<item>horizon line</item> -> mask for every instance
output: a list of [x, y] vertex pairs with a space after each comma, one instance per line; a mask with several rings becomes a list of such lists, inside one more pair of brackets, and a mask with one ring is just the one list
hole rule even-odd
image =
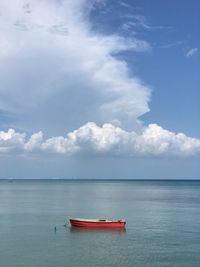
[[75, 181], [98, 181], [200, 181], [200, 178], [191, 178], [193, 179], [185, 178], [148, 178], [150, 179], [146, 178], [0, 178], [0, 181]]

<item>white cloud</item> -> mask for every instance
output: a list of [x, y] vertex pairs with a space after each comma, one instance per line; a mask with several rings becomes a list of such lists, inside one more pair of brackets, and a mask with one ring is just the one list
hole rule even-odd
[[[130, 39], [122, 37], [116, 34], [110, 35], [101, 34], [93, 31], [89, 16], [90, 10], [97, 1], [85, 0], [73, 0], [53, 1], [45, 0], [41, 1], [35, 0], [0, 1], [0, 9], [1, 13], [0, 20], [0, 35], [2, 40], [0, 54], [0, 77], [1, 81], [0, 94], [0, 109], [16, 114], [17, 119], [14, 126], [28, 129], [32, 131], [43, 128], [47, 132], [51, 129], [64, 130], [68, 124], [72, 128], [88, 120], [100, 122], [118, 119], [125, 123], [127, 121], [132, 125], [140, 116], [149, 111], [148, 103], [150, 96], [150, 88], [134, 76], [130, 78], [128, 64], [114, 56], [121, 51], [132, 50], [136, 52], [149, 50], [149, 44], [134, 37]], [[57, 123], [57, 117], [61, 119]]]
[[151, 124], [143, 129], [143, 131], [139, 134], [133, 131], [131, 132], [126, 131], [121, 128], [109, 123], [102, 125], [102, 127], [97, 126], [94, 122], [88, 122], [88, 123], [68, 134], [64, 137], [62, 136], [54, 137], [44, 140], [43, 135], [41, 132], [33, 134], [28, 140], [25, 133], [17, 133], [12, 129], [8, 130], [8, 132], [0, 132], [0, 151], [1, 153], [13, 151], [17, 151], [23, 153], [31, 153], [40, 152], [60, 154], [69, 156], [86, 154], [92, 156], [92, 155], [117, 156], [125, 156], [129, 157], [141, 155], [166, 155], [187, 156], [196, 154], [200, 152], [200, 139], [188, 137], [182, 133], [175, 133], [164, 129], [156, 124]]
[[15, 130], [11, 129], [10, 128], [7, 132], [1, 131], [0, 132], [0, 153], [9, 152], [14, 151], [12, 150], [19, 151], [20, 151], [24, 149], [25, 140], [26, 134], [24, 133], [16, 133]]
[[186, 54], [186, 57], [189, 58], [193, 57], [198, 51], [198, 48], [194, 48], [190, 49]]
[[30, 138], [25, 144], [24, 142], [24, 149], [27, 151], [36, 151], [41, 149], [41, 147], [43, 139], [43, 134], [40, 130], [40, 132], [33, 134]]

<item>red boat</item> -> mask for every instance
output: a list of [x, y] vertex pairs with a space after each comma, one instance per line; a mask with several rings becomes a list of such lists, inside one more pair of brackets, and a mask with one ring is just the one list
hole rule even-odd
[[126, 223], [125, 220], [117, 220], [99, 219], [86, 219], [76, 218], [72, 218], [69, 220], [72, 226], [79, 227], [85, 227], [102, 228], [116, 228], [120, 229], [124, 228]]

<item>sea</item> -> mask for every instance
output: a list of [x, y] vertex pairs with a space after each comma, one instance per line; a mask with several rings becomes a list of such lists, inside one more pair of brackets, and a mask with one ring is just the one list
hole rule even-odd
[[[146, 267], [189, 267], [200, 266], [200, 181], [162, 180], [147, 180], [143, 181], [135, 180], [42, 180], [0, 180], [0, 267], [70, 267], [74, 266], [89, 267], [101, 266]], [[126, 219], [126, 230], [112, 230], [77, 228], [71, 228], [67, 221], [72, 217]]]

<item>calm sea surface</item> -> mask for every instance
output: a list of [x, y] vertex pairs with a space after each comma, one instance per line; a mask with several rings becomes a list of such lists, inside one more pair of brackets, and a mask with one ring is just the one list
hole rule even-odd
[[[100, 266], [132, 266], [153, 266], [168, 266], [172, 267], [176, 266], [187, 267], [200, 266], [200, 182], [196, 181], [103, 181], [90, 182], [70, 181], [0, 181], [0, 267], [34, 267], [39, 266], [43, 267]], [[110, 230], [71, 229], [68, 225], [64, 228], [65, 220], [71, 217], [104, 218], [125, 218], [127, 222], [126, 231]], [[53, 232], [56, 225], [57, 231]]]

